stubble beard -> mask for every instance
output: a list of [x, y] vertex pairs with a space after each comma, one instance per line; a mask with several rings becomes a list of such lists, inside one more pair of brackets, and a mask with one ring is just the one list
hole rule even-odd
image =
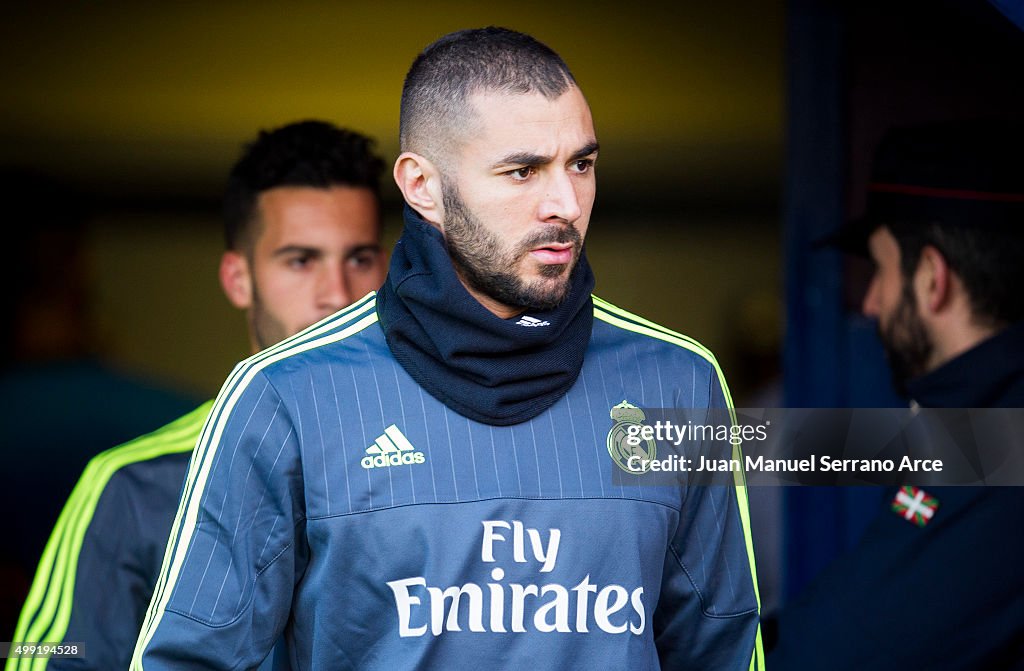
[[289, 335], [283, 323], [270, 314], [261, 301], [258, 291], [254, 284], [253, 289], [252, 305], [249, 312], [249, 326], [258, 347], [261, 351], [283, 340]]
[[888, 324], [884, 326], [879, 322], [879, 335], [885, 350], [891, 373], [893, 385], [901, 395], [907, 396], [907, 382], [927, 372], [927, 366], [934, 349], [934, 344], [917, 312], [917, 302], [909, 282], [903, 281], [900, 301]]
[[[466, 206], [455, 186], [446, 180], [443, 184], [443, 201], [445, 212], [445, 238], [449, 254], [460, 275], [471, 288], [509, 307], [542, 311], [556, 308], [567, 297], [571, 284], [571, 278], [582, 250], [582, 237], [573, 225], [550, 224], [517, 244], [514, 249], [504, 249], [498, 236], [486, 229]], [[540, 279], [529, 281], [517, 275], [515, 270], [521, 261], [533, 248], [550, 243], [571, 243], [573, 247], [572, 261], [566, 264], [544, 264], [539, 267]]]

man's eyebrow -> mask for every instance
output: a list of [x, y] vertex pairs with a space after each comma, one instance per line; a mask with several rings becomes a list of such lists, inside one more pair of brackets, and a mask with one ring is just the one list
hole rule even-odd
[[357, 246], [351, 249], [347, 250], [346, 255], [349, 256], [353, 256], [361, 253], [368, 252], [378, 253], [382, 251], [382, 246], [378, 243], [371, 244], [365, 244]]
[[537, 166], [549, 164], [552, 160], [552, 157], [524, 151], [525, 152], [516, 152], [507, 155], [500, 159], [491, 166], [493, 169], [509, 165]]
[[[272, 254], [273, 257], [280, 257], [295, 254], [314, 256], [319, 256], [323, 254], [323, 250], [319, 248], [299, 245], [287, 245], [275, 250]], [[377, 243], [359, 245], [345, 251], [345, 256], [353, 256], [365, 252], [380, 253], [383, 247]]]
[[277, 257], [295, 254], [317, 255], [321, 254], [321, 250], [314, 247], [308, 247], [300, 245], [286, 245], [275, 250], [272, 254], [273, 257]]
[[593, 141], [586, 145], [571, 156], [570, 161], [578, 160], [598, 152], [599, 150], [599, 145], [597, 141]]
[[[509, 165], [540, 166], [550, 163], [554, 158], [550, 156], [537, 154], [532, 152], [525, 151], [521, 152], [515, 152], [507, 155], [492, 165], [492, 169]], [[595, 153], [599, 150], [599, 144], [595, 141], [589, 143], [582, 148], [573, 153], [570, 157], [570, 161], [578, 160]]]

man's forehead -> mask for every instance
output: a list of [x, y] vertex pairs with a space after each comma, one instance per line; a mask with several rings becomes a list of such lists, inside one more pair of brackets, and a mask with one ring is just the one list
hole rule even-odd
[[471, 94], [466, 101], [470, 112], [464, 144], [492, 151], [504, 152], [509, 150], [536, 151], [543, 148], [534, 145], [558, 143], [560, 150], [572, 145], [570, 152], [597, 141], [589, 106], [578, 87], [570, 86], [562, 95], [553, 99], [536, 92], [523, 94], [494, 91], [482, 91]]
[[257, 236], [262, 241], [276, 245], [286, 242], [293, 244], [308, 240], [310, 247], [327, 237], [339, 235], [368, 237], [376, 234], [376, 221], [379, 216], [377, 198], [369, 188], [343, 185], [333, 185], [326, 188], [302, 186], [280, 186], [262, 192], [258, 198]]
[[884, 225], [880, 225], [868, 237], [867, 245], [870, 255], [877, 260], [882, 257], [899, 255], [899, 247], [897, 241], [888, 227]]
[[367, 187], [338, 184], [333, 184], [325, 187], [298, 185], [282, 185], [260, 192], [257, 199], [257, 207], [261, 215], [274, 214], [284, 214], [293, 211], [311, 211], [327, 213], [357, 211], [377, 204], [377, 200], [372, 190]]
[[520, 93], [497, 90], [480, 90], [470, 93], [466, 99], [466, 104], [473, 112], [489, 121], [496, 117], [504, 117], [507, 121], [534, 122], [550, 122], [556, 117], [573, 118], [592, 123], [589, 106], [578, 86], [569, 86], [563, 93], [554, 98], [546, 96], [539, 92]]

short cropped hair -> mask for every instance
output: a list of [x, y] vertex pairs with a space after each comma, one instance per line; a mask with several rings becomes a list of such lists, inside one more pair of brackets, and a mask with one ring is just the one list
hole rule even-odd
[[1024, 319], [1024, 243], [1024, 232], [1019, 225], [1001, 226], [972, 226], [933, 220], [929, 221], [898, 221], [886, 223], [896, 240], [900, 250], [901, 271], [905, 282], [912, 282], [925, 246], [932, 246], [942, 254], [951, 269], [962, 281], [969, 298], [973, 316], [977, 322], [987, 326], [1003, 327]]
[[268, 131], [261, 131], [254, 142], [246, 146], [241, 157], [231, 170], [224, 196], [224, 231], [226, 248], [232, 250], [248, 249], [254, 243], [257, 199], [262, 192], [278, 187], [293, 186], [326, 189], [335, 186], [365, 187], [380, 199], [379, 177], [384, 167], [384, 161], [372, 152], [373, 140], [356, 132], [340, 128], [323, 121], [309, 120], [290, 124]]
[[515, 94], [539, 93], [552, 101], [577, 84], [567, 65], [554, 51], [531, 36], [505, 28], [489, 27], [460, 31], [448, 34], [426, 47], [413, 63], [405, 79], [401, 100], [400, 127], [401, 150], [416, 152], [432, 160], [444, 162], [450, 149], [460, 139], [457, 130], [472, 125], [472, 111], [467, 100], [473, 93], [496, 92]]

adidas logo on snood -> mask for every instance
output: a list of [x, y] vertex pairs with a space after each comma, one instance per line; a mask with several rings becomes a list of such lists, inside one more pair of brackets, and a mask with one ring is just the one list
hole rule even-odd
[[384, 468], [394, 466], [421, 464], [425, 462], [425, 456], [422, 452], [417, 451], [395, 424], [386, 428], [384, 433], [376, 439], [374, 444], [367, 448], [365, 457], [360, 462], [364, 469]]

